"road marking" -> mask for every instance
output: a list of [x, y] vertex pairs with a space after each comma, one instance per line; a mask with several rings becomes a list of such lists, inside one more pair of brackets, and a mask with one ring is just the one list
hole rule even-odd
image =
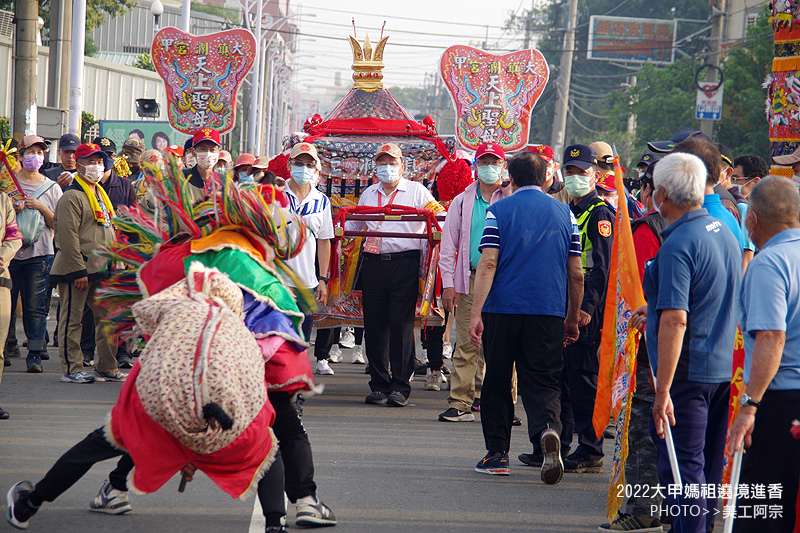
[[266, 522], [261, 508], [260, 501], [256, 493], [254, 500], [254, 505], [251, 517], [250, 527], [248, 533], [263, 533], [266, 527]]

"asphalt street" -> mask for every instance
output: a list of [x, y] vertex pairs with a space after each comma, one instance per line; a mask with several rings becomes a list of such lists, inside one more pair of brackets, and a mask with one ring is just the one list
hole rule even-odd
[[[512, 430], [511, 474], [508, 478], [475, 473], [474, 465], [485, 453], [479, 419], [471, 423], [442, 423], [436, 417], [447, 408], [447, 391], [423, 391], [424, 377], [414, 381], [409, 405], [404, 408], [364, 405], [364, 397], [369, 391], [363, 365], [344, 363], [332, 365], [336, 375], [318, 377], [325, 386], [324, 393], [305, 401], [303, 421], [312, 442], [319, 495], [334, 511], [340, 524], [331, 532], [522, 532], [590, 532], [604, 521], [609, 469], [608, 458], [603, 474], [566, 474], [560, 484], [548, 487], [541, 482], [538, 468], [524, 467], [515, 457], [530, 451], [521, 399], [516, 410], [524, 425]], [[26, 374], [24, 356], [5, 369], [0, 390], [0, 405], [12, 414], [9, 420], [0, 421], [0, 489], [5, 514], [5, 492], [15, 483], [26, 478], [36, 483], [63, 452], [104, 423], [122, 385], [111, 383], [81, 385], [60, 383], [61, 368], [56, 348], [49, 347], [52, 358], [44, 363], [44, 374]], [[179, 494], [177, 476], [155, 494], [130, 496], [134, 511], [119, 517], [89, 512], [88, 502], [96, 494], [114, 463], [110, 461], [96, 465], [83, 479], [52, 504], [45, 504], [29, 524], [31, 532], [256, 532], [264, 529], [258, 502], [233, 500], [201, 474]], [[289, 530], [295, 530], [293, 505], [286, 516]], [[606, 440], [606, 455], [611, 453], [611, 441]], [[343, 350], [345, 362], [350, 360], [350, 350]], [[4, 520], [0, 529], [13, 530]]]

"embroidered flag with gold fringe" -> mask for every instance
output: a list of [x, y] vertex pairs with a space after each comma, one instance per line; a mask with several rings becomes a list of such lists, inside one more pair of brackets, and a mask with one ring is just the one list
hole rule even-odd
[[[625, 486], [624, 467], [628, 452], [628, 428], [631, 400], [635, 387], [635, 364], [640, 333], [628, 325], [633, 311], [645, 303], [639, 277], [628, 210], [625, 195], [620, 193], [612, 250], [600, 353], [600, 361], [597, 392], [593, 417], [593, 425], [597, 435], [601, 439], [610, 417], [617, 428], [607, 502], [607, 515], [610, 520], [614, 518], [621, 505], [620, 486]], [[614, 158], [615, 183], [617, 191], [625, 191], [618, 156]]]

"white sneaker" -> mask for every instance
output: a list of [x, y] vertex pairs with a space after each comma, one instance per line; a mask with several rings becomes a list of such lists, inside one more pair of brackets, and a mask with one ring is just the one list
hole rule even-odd
[[365, 364], [366, 362], [363, 353], [363, 349], [361, 345], [356, 345], [358, 346], [354, 346], [352, 354], [352, 364]]
[[427, 390], [437, 391], [441, 390], [442, 378], [442, 372], [431, 372], [427, 377], [424, 389]]
[[452, 356], [453, 348], [451, 343], [446, 341], [443, 345], [443, 357], [446, 359], [450, 359]]
[[422, 349], [422, 362], [424, 363], [428, 363], [427, 349]]
[[127, 491], [121, 491], [113, 488], [109, 481], [105, 481], [98, 494], [94, 499], [90, 501], [90, 511], [111, 514], [122, 514], [132, 510], [129, 500]]
[[351, 327], [347, 327], [340, 335], [339, 345], [346, 348], [353, 348], [355, 345], [355, 337]]
[[333, 375], [334, 371], [330, 367], [327, 360], [318, 360], [315, 370], [316, 374], [325, 375]]
[[342, 352], [340, 347], [338, 344], [334, 344], [331, 349], [329, 355], [329, 360], [328, 358], [329, 363], [339, 363], [343, 360], [342, 356]]

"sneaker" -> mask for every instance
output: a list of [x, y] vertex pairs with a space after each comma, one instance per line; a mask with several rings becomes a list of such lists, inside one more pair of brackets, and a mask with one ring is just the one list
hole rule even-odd
[[355, 337], [353, 331], [348, 327], [341, 333], [339, 341], [339, 345], [345, 348], [353, 348], [355, 345]]
[[39, 508], [29, 503], [30, 494], [35, 489], [30, 481], [21, 481], [13, 486], [7, 493], [7, 511], [6, 518], [9, 524], [18, 529], [26, 529], [30, 518], [35, 515]]
[[542, 481], [546, 484], [553, 485], [559, 483], [563, 477], [564, 467], [560, 452], [560, 438], [558, 433], [551, 428], [547, 428], [542, 434], [540, 438], [540, 446], [543, 456], [543, 460], [540, 474]]
[[375, 405], [385, 405], [387, 401], [388, 396], [384, 393], [380, 391], [374, 391], [365, 398], [365, 403]]
[[330, 367], [327, 360], [323, 359], [318, 361], [315, 370], [316, 374], [325, 375], [333, 375], [334, 371]]
[[387, 398], [386, 405], [394, 407], [403, 407], [407, 405], [407, 398], [403, 394], [396, 391], [393, 391]]
[[77, 383], [81, 384], [86, 383], [91, 383], [95, 382], [95, 377], [85, 372], [81, 371], [66, 375], [61, 377], [61, 382], [68, 383]]
[[332, 346], [329, 355], [329, 360], [328, 358], [329, 363], [339, 363], [343, 360], [342, 355], [341, 347], [336, 344]]
[[43, 369], [41, 359], [38, 354], [33, 354], [29, 353], [26, 359], [27, 371], [29, 373], [42, 373]]
[[3, 366], [6, 367], [8, 367], [12, 365], [10, 359], [4, 357], [4, 362]]
[[424, 388], [426, 390], [437, 391], [441, 391], [442, 379], [442, 373], [434, 371], [428, 375]]
[[654, 533], [663, 531], [662, 523], [659, 519], [643, 516], [634, 515], [623, 513], [618, 511], [618, 517], [612, 522], [601, 525], [598, 529], [601, 532], [616, 532], [620, 531], [643, 532]]
[[427, 375], [429, 368], [427, 363], [421, 361], [417, 358], [415, 358], [415, 365], [413, 374], [422, 376]]
[[480, 412], [480, 398], [475, 398], [472, 403], [471, 410], [473, 412]]
[[128, 375], [118, 370], [107, 372], [102, 372], [95, 370], [94, 372], [97, 377], [97, 381], [112, 382], [124, 382]]
[[448, 422], [471, 422], [475, 421], [475, 416], [470, 412], [466, 412], [458, 410], [457, 408], [451, 407], [437, 417], [439, 421]]
[[498, 453], [492, 454], [489, 453], [476, 465], [475, 470], [476, 472], [494, 475], [509, 475], [509, 462], [507, 453]]
[[450, 375], [451, 373], [451, 372], [447, 366], [443, 363], [441, 369], [442, 373], [446, 375]]
[[133, 365], [130, 355], [127, 353], [118, 353], [117, 356], [118, 368], [125, 369], [131, 369]]
[[121, 491], [113, 488], [110, 482], [106, 480], [100, 490], [97, 496], [91, 500], [89, 505], [91, 511], [96, 512], [116, 515], [125, 513], [132, 510], [129, 500], [127, 491]]
[[536, 467], [541, 467], [543, 463], [543, 455], [535, 453], [529, 454], [522, 454], [518, 455], [518, 460], [523, 464], [527, 466]]
[[522, 425], [522, 421], [519, 417], [515, 415], [512, 420], [512, 426], [516, 426], [518, 427]]
[[287, 533], [287, 531], [284, 526], [269, 526], [265, 528], [265, 533]]
[[42, 361], [46, 360], [50, 360], [50, 356], [45, 347], [45, 349], [37, 354], [39, 355]]
[[366, 362], [363, 353], [363, 348], [360, 344], [356, 346], [354, 346], [352, 354], [352, 364], [365, 364]]
[[445, 342], [443, 345], [443, 357], [446, 359], [451, 359], [453, 350], [452, 344], [449, 342]]
[[604, 438], [607, 439], [615, 439], [616, 437], [616, 426], [613, 424], [609, 424], [605, 429], [603, 433]]
[[337, 523], [336, 518], [331, 509], [322, 502], [315, 495], [297, 499], [297, 508], [295, 525], [299, 527], [306, 527], [310, 528], [314, 527], [335, 526]]
[[603, 462], [602, 458], [592, 460], [576, 452], [574, 452], [567, 457], [564, 461], [564, 471], [571, 473], [601, 473], [603, 469]]
[[21, 357], [21, 353], [18, 344], [6, 344], [4, 352], [5, 359], [12, 358], [17, 358]]
[[1, 408], [0, 409], [0, 420], [5, 420], [10, 418], [10, 414]]
[[88, 352], [84, 351], [83, 354], [83, 360], [84, 366], [92, 366], [94, 357], [94, 355], [92, 352]]

